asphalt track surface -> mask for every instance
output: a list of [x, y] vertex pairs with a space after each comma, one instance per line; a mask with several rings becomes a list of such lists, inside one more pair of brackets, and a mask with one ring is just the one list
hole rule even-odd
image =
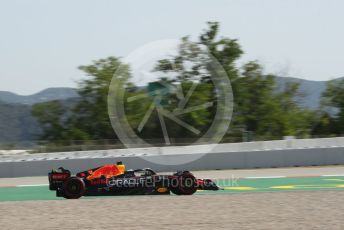
[[[344, 190], [344, 167], [311, 167], [307, 168], [296, 168], [274, 169], [242, 170], [205, 171], [199, 172], [195, 172], [195, 175], [201, 178], [211, 178], [224, 190], [218, 191], [199, 191], [194, 195], [223, 195], [233, 193], [238, 193], [277, 192], [304, 191], [335, 190]], [[54, 191], [49, 191], [46, 177], [36, 177], [32, 182], [32, 178], [0, 179], [0, 201], [13, 201], [46, 200], [59, 200], [64, 199], [56, 197]], [[212, 176], [207, 176], [207, 174]]]
[[195, 172], [196, 177], [215, 179], [220, 186], [225, 188], [221, 191], [200, 191], [192, 196], [131, 196], [109, 197], [88, 197], [77, 200], [65, 200], [61, 198], [56, 198], [54, 192], [47, 190], [47, 177], [0, 179], [0, 229], [111, 229], [115, 228], [128, 229], [269, 229], [344, 229], [344, 167], [311, 167], [309, 168], [263, 169], [253, 170], [230, 170]]
[[[217, 179], [216, 183], [221, 186], [224, 190], [216, 191], [199, 191], [194, 195], [223, 195], [233, 193], [241, 193], [272, 192], [308, 191], [327, 190], [344, 190], [344, 176], [320, 176], [322, 177], [278, 178], [260, 178], [238, 179], [234, 178], [230, 179]], [[47, 185], [43, 184], [38, 184], [36, 185], [21, 185], [14, 187], [4, 187], [0, 188], [0, 201], [18, 201], [41, 200], [60, 200], [64, 198], [55, 197], [55, 193], [49, 190]], [[92, 199], [97, 197], [86, 197], [83, 199]], [[96, 198], [102, 198], [101, 196]]]

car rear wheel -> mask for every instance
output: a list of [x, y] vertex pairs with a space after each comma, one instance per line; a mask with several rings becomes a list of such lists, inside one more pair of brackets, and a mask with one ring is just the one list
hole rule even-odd
[[64, 182], [62, 191], [63, 193], [63, 197], [67, 199], [77, 199], [84, 195], [85, 191], [85, 185], [84, 181], [80, 178], [76, 177], [70, 177]]

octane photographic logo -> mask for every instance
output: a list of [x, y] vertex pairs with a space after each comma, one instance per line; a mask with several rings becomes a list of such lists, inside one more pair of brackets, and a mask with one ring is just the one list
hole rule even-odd
[[[145, 160], [164, 165], [178, 165], [188, 163], [196, 160], [208, 153], [218, 144], [226, 133], [230, 124], [233, 108], [233, 96], [230, 81], [223, 67], [210, 53], [207, 49], [198, 44], [197, 55], [187, 53], [179, 40], [159, 40], [139, 47], [123, 59], [122, 63], [114, 74], [109, 88], [108, 103], [108, 111], [112, 126], [118, 137], [125, 146], [131, 149], [130, 153], [141, 155]], [[207, 110], [212, 116], [207, 127], [197, 127], [182, 118], [191, 114], [196, 115]], [[202, 95], [201, 83], [210, 82], [212, 87], [210, 91], [212, 95], [208, 97], [210, 101], [190, 105], [190, 101], [196, 92]], [[182, 147], [174, 146], [175, 137], [171, 137], [169, 132], [177, 126], [186, 134], [192, 136], [191, 142]], [[150, 122], [160, 129], [162, 141], [157, 145], [142, 137], [142, 133], [151, 126]], [[176, 57], [184, 60], [183, 64], [177, 63], [173, 61], [169, 62], [169, 67], [168, 71], [157, 70], [157, 64], [165, 63], [160, 60], [176, 60]], [[135, 114], [136, 110], [127, 111], [131, 103], [137, 103], [138, 107], [144, 102], [148, 105], [143, 113]], [[185, 78], [181, 77], [188, 74], [188, 87], [185, 87]], [[130, 116], [135, 116], [136, 121], [134, 125], [130, 122]], [[143, 114], [139, 118], [137, 114]]]
[[[124, 188], [134, 188], [141, 187], [151, 188], [164, 187], [170, 188], [187, 187], [191, 187], [196, 185], [193, 178], [187, 178], [182, 182], [176, 177], [171, 179], [165, 178], [154, 179], [151, 177], [137, 177], [133, 178], [112, 178], [107, 181], [107, 187]], [[204, 180], [205, 185], [216, 185], [222, 189], [237, 190], [249, 190], [254, 188], [248, 187], [243, 187], [239, 185], [239, 178], [231, 174], [231, 177], [218, 179], [219, 178], [213, 178]]]

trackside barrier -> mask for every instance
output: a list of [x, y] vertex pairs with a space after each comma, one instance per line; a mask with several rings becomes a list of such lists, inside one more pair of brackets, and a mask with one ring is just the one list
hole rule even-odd
[[[204, 155], [198, 152], [191, 154], [179, 153], [178, 156], [182, 156], [186, 158], [196, 156], [193, 154], [201, 154], [202, 156], [198, 159], [185, 164], [177, 165], [163, 165], [152, 163], [161, 160], [167, 160], [172, 157], [176, 157], [173, 155], [165, 155], [157, 154], [134, 156], [116, 155], [91, 158], [58, 159], [26, 160], [4, 161], [0, 163], [0, 177], [4, 178], [30, 176], [45, 176], [53, 168], [57, 168], [61, 166], [70, 169], [74, 173], [83, 170], [118, 161], [124, 161], [128, 168], [152, 168], [159, 172], [160, 171], [193, 170], [206, 170], [229, 169], [281, 167], [304, 166], [337, 165], [344, 164], [344, 147], [327, 147], [305, 148], [292, 149], [288, 148], [275, 150], [235, 151], [226, 151], [226, 144], [217, 147], [210, 153]], [[197, 149], [203, 149], [198, 146]]]

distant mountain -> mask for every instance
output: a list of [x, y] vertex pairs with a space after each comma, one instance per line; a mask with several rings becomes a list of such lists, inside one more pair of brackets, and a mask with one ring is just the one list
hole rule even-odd
[[31, 141], [39, 138], [41, 131], [41, 127], [31, 113], [32, 105], [38, 103], [56, 100], [59, 100], [67, 106], [71, 106], [77, 102], [79, 96], [76, 89], [72, 88], [49, 88], [47, 89], [32, 95], [27, 96], [23, 96], [4, 91], [0, 91], [0, 149], [3, 144], [15, 143], [19, 146], [29, 146]]
[[[322, 92], [323, 93], [326, 89], [326, 88], [328, 81], [315, 81], [289, 77], [277, 77], [276, 80], [276, 90], [278, 91], [282, 91], [288, 83], [298, 83], [299, 85], [299, 90], [302, 94], [297, 98], [299, 102], [300, 106], [311, 109], [318, 109], [320, 105]], [[344, 79], [344, 77], [340, 78], [334, 79], [334, 81], [339, 81]]]
[[42, 91], [32, 95], [26, 96], [18, 95], [10, 92], [4, 91], [0, 91], [0, 101], [1, 101], [8, 104], [20, 104], [31, 105], [37, 103], [50, 101], [55, 100], [64, 100], [72, 98], [78, 97], [77, 90], [73, 88], [49, 88]]
[[6, 104], [0, 101], [0, 148], [1, 144], [14, 143], [21, 145], [28, 145], [21, 141], [29, 141], [34, 139], [38, 137], [41, 132], [40, 126], [36, 120], [31, 114], [31, 105], [13, 104]]
[[325, 91], [327, 82], [325, 81], [313, 81], [295, 78], [287, 77], [278, 77], [276, 79], [277, 91], [281, 91], [285, 88], [288, 83], [298, 83], [299, 85], [299, 91], [303, 93], [302, 94], [301, 96], [297, 98], [300, 104], [300, 106], [312, 109], [316, 109], [319, 107], [321, 99], [321, 94]]

